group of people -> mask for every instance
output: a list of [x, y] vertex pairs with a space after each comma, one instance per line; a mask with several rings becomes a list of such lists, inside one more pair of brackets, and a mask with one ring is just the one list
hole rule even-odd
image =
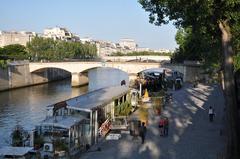
[[[167, 136], [168, 134], [168, 128], [169, 122], [167, 117], [161, 117], [159, 123], [160, 136]], [[144, 122], [142, 122], [140, 127], [139, 128], [139, 135], [141, 138], [142, 144], [144, 144], [145, 139], [147, 131], [147, 129]]]
[[[167, 117], [162, 117], [164, 116], [160, 117], [159, 125], [160, 135], [161, 136], [168, 136], [168, 132], [169, 122]], [[142, 123], [141, 124], [139, 131], [139, 136], [141, 137], [142, 143], [142, 144], [144, 143], [147, 130], [144, 122]], [[209, 113], [208, 111], [209, 117], [209, 121], [212, 122], [213, 122], [213, 119], [215, 115], [214, 109], [210, 106], [209, 109]]]
[[161, 117], [159, 123], [160, 136], [167, 136], [168, 134], [168, 124], [169, 126], [168, 118], [166, 117]]
[[[168, 132], [169, 124], [168, 117], [161, 116], [159, 122], [159, 126], [160, 136], [168, 136]], [[147, 129], [144, 122], [142, 123], [141, 124], [139, 128], [139, 136], [140, 136], [142, 140], [142, 144], [144, 144], [146, 134], [147, 130]], [[213, 122], [214, 117], [216, 114], [214, 110], [215, 109], [210, 106], [208, 111], [209, 119], [210, 122]]]

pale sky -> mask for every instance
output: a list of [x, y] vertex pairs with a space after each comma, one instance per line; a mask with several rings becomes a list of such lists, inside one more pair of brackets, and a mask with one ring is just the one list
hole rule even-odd
[[153, 49], [158, 49], [162, 48], [167, 49], [174, 49], [178, 46], [175, 41], [175, 37], [176, 31], [175, 27], [171, 24], [160, 26], [155, 26], [148, 22], [148, 14], [141, 7], [137, 0], [58, 0], [1, 0], [0, 7], [0, 30], [13, 31], [11, 30], [20, 31], [24, 30], [27, 31], [33, 31], [41, 34], [45, 28], [58, 26], [67, 28], [72, 32], [77, 34], [81, 37], [79, 38], [88, 37], [99, 40], [106, 40], [118, 43], [121, 38], [131, 38], [135, 40], [140, 47], [147, 47]]

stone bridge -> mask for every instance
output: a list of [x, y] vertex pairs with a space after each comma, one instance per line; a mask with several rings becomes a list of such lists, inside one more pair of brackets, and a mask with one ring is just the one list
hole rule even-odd
[[135, 78], [137, 74], [138, 73], [148, 69], [157, 68], [167, 68], [173, 70], [179, 71], [185, 75], [185, 70], [186, 70], [184, 65], [164, 65], [160, 63], [152, 63], [132, 62], [48, 62], [46, 63], [29, 63], [29, 69], [31, 73], [33, 73], [37, 71], [41, 71], [41, 69], [54, 68], [65, 70], [71, 73], [72, 75], [72, 86], [77, 86], [82, 85], [84, 81], [88, 80], [87, 77], [86, 72], [87, 74], [88, 70], [100, 67], [108, 67], [118, 69], [128, 73], [129, 77], [130, 80]]

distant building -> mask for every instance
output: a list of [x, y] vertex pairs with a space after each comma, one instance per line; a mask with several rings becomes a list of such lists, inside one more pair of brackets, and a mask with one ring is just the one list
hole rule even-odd
[[140, 47], [135, 50], [138, 52], [142, 52], [147, 51], [145, 52], [153, 51], [149, 48]]
[[95, 44], [95, 42], [92, 38], [88, 37], [83, 37], [85, 38], [80, 38], [80, 42], [84, 44], [86, 43]]
[[32, 38], [36, 36], [36, 33], [35, 32], [31, 32], [21, 31], [20, 32], [14, 31], [0, 31], [0, 47], [5, 47], [3, 46], [14, 44], [18, 44], [26, 46], [27, 42], [30, 42]]
[[80, 38], [69, 31], [65, 28], [57, 27], [52, 27], [54, 28], [50, 28], [44, 29], [43, 37], [47, 38], [51, 38], [55, 40], [73, 41], [79, 41], [80, 39]]
[[132, 39], [124, 38], [125, 39], [121, 39], [119, 45], [123, 48], [127, 50], [136, 51], [137, 46], [136, 42]]
[[116, 53], [118, 51], [117, 48], [116, 44], [109, 41], [108, 41], [99, 40], [95, 41], [95, 43], [97, 47], [97, 52], [98, 56], [102, 57], [103, 56], [108, 56], [112, 54], [112, 53]]
[[157, 49], [159, 50], [154, 50], [154, 52], [165, 53], [169, 53], [173, 52], [167, 49]]

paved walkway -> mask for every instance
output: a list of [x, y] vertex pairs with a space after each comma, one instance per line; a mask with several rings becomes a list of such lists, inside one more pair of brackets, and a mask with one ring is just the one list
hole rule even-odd
[[[220, 130], [223, 129], [224, 117], [224, 106], [223, 96], [220, 89], [217, 85], [213, 86], [207, 86], [199, 84], [198, 88], [193, 88], [187, 84], [182, 89], [173, 92], [173, 102], [166, 107], [163, 113], [169, 117], [169, 137], [160, 137], [158, 126], [159, 117], [154, 115], [152, 109], [149, 110], [149, 123], [147, 130], [146, 142], [142, 145], [140, 139], [136, 140], [132, 140], [132, 137], [128, 135], [124, 135], [119, 141], [104, 141], [90, 148], [94, 152], [88, 152], [79, 157], [82, 159], [125, 159], [129, 158], [144, 159], [221, 159], [216, 156], [223, 152], [225, 140], [224, 135], [220, 135]], [[209, 123], [208, 118], [208, 110], [209, 106], [213, 106], [216, 113], [216, 117], [214, 123]], [[101, 147], [101, 151], [94, 151], [97, 147]]]

